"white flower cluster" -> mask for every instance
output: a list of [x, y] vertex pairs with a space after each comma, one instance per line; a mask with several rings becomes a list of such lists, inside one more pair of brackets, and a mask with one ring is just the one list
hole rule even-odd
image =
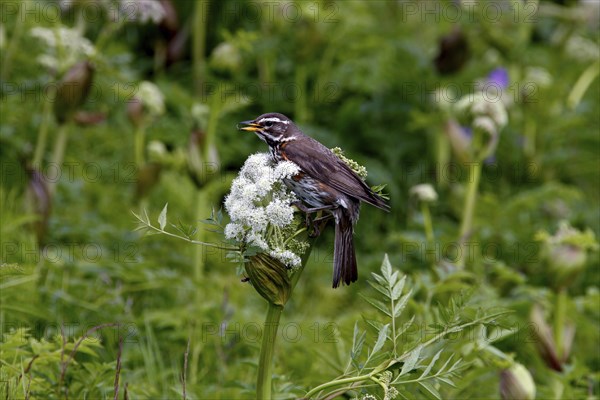
[[418, 200], [425, 202], [434, 202], [438, 200], [438, 195], [434, 188], [431, 184], [419, 184], [412, 187], [409, 192], [411, 196], [414, 196], [418, 198]]
[[236, 240], [258, 248], [287, 265], [293, 267], [299, 266], [301, 261], [299, 255], [286, 248], [282, 240], [275, 240], [273, 232], [288, 227], [293, 221], [294, 209], [290, 204], [298, 199], [286, 186], [283, 181], [290, 178], [300, 171], [298, 166], [291, 162], [282, 162], [274, 164], [269, 154], [259, 153], [249, 157], [232, 183], [231, 190], [225, 201], [225, 207], [231, 219], [225, 230], [226, 238]]
[[565, 46], [567, 55], [571, 58], [581, 62], [590, 62], [598, 60], [600, 57], [600, 51], [597, 43], [590, 39], [578, 35], [574, 35], [569, 38]]
[[44, 43], [47, 52], [38, 56], [37, 61], [46, 67], [55, 70], [65, 70], [73, 65], [83, 57], [89, 57], [95, 55], [95, 49], [92, 43], [77, 30], [61, 26], [55, 28], [35, 27], [31, 29], [30, 35], [38, 39]]
[[134, 20], [143, 24], [151, 21], [155, 24], [160, 23], [165, 18], [166, 12], [159, 0], [120, 0], [119, 8], [120, 10], [120, 17], [133, 22]]
[[473, 127], [488, 133], [491, 136], [496, 136], [500, 131], [508, 122], [508, 115], [504, 104], [499, 98], [491, 99], [482, 91], [474, 94], [465, 96], [458, 101], [455, 105], [455, 109], [459, 112], [464, 112], [473, 116]]
[[154, 83], [147, 81], [142, 81], [139, 86], [135, 97], [139, 99], [147, 110], [150, 115], [155, 116], [159, 116], [163, 114], [165, 110], [164, 97], [160, 90]]

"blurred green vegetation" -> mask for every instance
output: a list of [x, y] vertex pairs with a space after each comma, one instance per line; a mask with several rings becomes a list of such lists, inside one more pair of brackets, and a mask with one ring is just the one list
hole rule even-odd
[[[0, 2], [1, 210], [0, 324], [2, 333], [0, 398], [113, 398], [117, 375], [119, 398], [181, 398], [185, 382], [186, 398], [252, 398], [265, 303], [239, 275], [225, 253], [161, 236], [142, 237], [131, 211], [147, 210], [153, 220], [168, 201], [170, 220], [201, 241], [218, 242], [224, 240], [200, 222], [220, 207], [233, 177], [248, 155], [267, 148], [254, 136], [236, 131], [236, 124], [265, 112], [281, 112], [291, 117], [306, 133], [368, 167], [370, 185], [386, 183], [393, 210], [389, 215], [365, 205], [355, 233], [360, 279], [352, 286], [330, 290], [333, 230], [325, 230], [283, 315], [274, 368], [276, 398], [296, 398], [344, 372], [357, 320], [372, 348], [380, 331], [373, 309], [357, 294], [374, 295], [366, 281], [387, 253], [392, 264], [406, 276], [413, 293], [400, 322], [415, 318], [425, 335], [450, 308], [463, 318], [497, 307], [511, 311], [497, 325], [511, 331], [494, 343], [494, 350], [528, 367], [540, 398], [598, 398], [600, 362], [599, 259], [596, 238], [600, 232], [600, 162], [599, 7], [595, 1], [238, 1], [27, 1]], [[463, 355], [468, 364], [454, 384], [435, 386], [442, 398], [500, 398], [500, 371], [508, 367], [476, 346], [472, 330], [441, 342], [438, 349]], [[473, 116], [458, 109], [459, 100], [483, 92], [506, 110], [507, 122], [480, 133]], [[434, 186], [438, 199], [425, 207], [409, 190], [423, 182]], [[346, 398], [371, 394], [384, 398], [380, 387], [355, 388]], [[408, 399], [427, 395], [407, 384], [398, 389]], [[472, 185], [471, 166], [482, 169], [478, 185]], [[73, 351], [75, 345], [90, 329], [103, 324], [113, 324], [94, 331]], [[476, 191], [474, 207], [466, 206], [470, 188]], [[473, 213], [472, 223], [464, 225], [465, 209]], [[454, 307], [455, 300], [465, 298], [465, 308]]]

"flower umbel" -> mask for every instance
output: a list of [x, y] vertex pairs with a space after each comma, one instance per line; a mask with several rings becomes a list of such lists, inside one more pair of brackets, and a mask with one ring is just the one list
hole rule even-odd
[[248, 250], [254, 248], [257, 252], [266, 254], [290, 268], [300, 267], [301, 261], [300, 257], [308, 247], [306, 242], [296, 239], [298, 223], [294, 223], [294, 208], [291, 204], [299, 199], [288, 189], [284, 181], [300, 171], [296, 165], [287, 161], [274, 164], [269, 154], [259, 153], [249, 157], [241, 169], [237, 178], [232, 182], [231, 191], [225, 201], [225, 207], [231, 219], [225, 230], [225, 238], [238, 242], [241, 247]]
[[96, 51], [93, 45], [79, 30], [62, 26], [59, 26], [55, 28], [35, 27], [31, 29], [30, 35], [39, 40], [44, 44], [44, 52], [37, 57], [37, 61], [44, 66], [52, 70], [63, 72], [82, 59], [86, 59], [95, 55]]

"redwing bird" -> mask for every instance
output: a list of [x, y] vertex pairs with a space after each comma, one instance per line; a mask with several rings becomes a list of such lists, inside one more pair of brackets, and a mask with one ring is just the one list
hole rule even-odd
[[353, 241], [353, 228], [359, 216], [360, 200], [386, 211], [391, 209], [383, 198], [378, 195], [345, 163], [328, 148], [316, 140], [306, 135], [287, 117], [278, 113], [266, 113], [253, 120], [241, 122], [237, 128], [241, 130], [255, 132], [259, 138], [268, 144], [271, 155], [275, 162], [286, 160], [295, 163], [301, 171], [286, 182], [287, 186], [301, 199], [304, 204], [298, 204], [298, 208], [307, 213], [326, 210], [332, 214], [335, 220], [335, 231], [333, 287], [338, 287], [341, 283], [350, 284], [358, 279], [357, 265]]

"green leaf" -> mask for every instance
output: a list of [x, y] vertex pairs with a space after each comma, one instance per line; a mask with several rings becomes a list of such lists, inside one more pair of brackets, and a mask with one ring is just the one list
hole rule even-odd
[[384, 287], [388, 287], [388, 283], [385, 278], [380, 275], [377, 274], [372, 272], [371, 274], [372, 276], [377, 282], [378, 283]]
[[160, 214], [158, 218], [158, 222], [161, 230], [164, 230], [165, 225], [166, 227], [167, 219], [167, 211], [168, 203], [166, 203]]
[[378, 338], [374, 346], [371, 354], [374, 354], [378, 352], [383, 346], [384, 345], [387, 338], [387, 333], [389, 328], [389, 324], [385, 324], [379, 332]]
[[419, 384], [424, 390], [425, 388], [425, 393], [429, 395], [428, 397], [440, 400], [442, 399], [441, 395], [439, 393], [431, 383], [426, 381], [420, 381]]
[[390, 288], [393, 288], [398, 281], [399, 271], [394, 271], [391, 276], [388, 284]]
[[393, 271], [387, 254], [385, 254], [384, 258], [382, 263], [381, 270], [383, 276], [386, 280], [387, 282], [391, 282], [391, 278]]
[[404, 275], [401, 279], [392, 286], [391, 295], [392, 300], [397, 300], [401, 295], [405, 284], [406, 278]]
[[366, 335], [366, 331], [360, 332], [358, 325], [356, 321], [354, 329], [352, 349], [351, 356], [352, 360], [356, 360], [361, 353], [362, 352], [362, 348], [364, 344]]
[[421, 378], [423, 378], [427, 376], [433, 367], [435, 363], [439, 358], [443, 350], [439, 350], [434, 356], [429, 364], [424, 371], [420, 377]]
[[388, 316], [391, 317], [390, 311], [387, 309], [387, 305], [382, 302], [378, 300], [369, 298], [365, 296], [361, 295], [362, 298], [374, 307], [376, 308]]
[[423, 347], [421, 344], [414, 349], [410, 352], [406, 360], [405, 361], [399, 376], [402, 376], [413, 370], [418, 361], [421, 351]]
[[387, 297], [389, 297], [390, 294], [388, 289], [377, 282], [375, 282], [370, 280], [366, 281], [375, 289], [382, 294]]
[[400, 316], [402, 312], [406, 306], [408, 301], [412, 294], [412, 288], [406, 295], [401, 298], [399, 302], [394, 305], [393, 316], [396, 317]]

